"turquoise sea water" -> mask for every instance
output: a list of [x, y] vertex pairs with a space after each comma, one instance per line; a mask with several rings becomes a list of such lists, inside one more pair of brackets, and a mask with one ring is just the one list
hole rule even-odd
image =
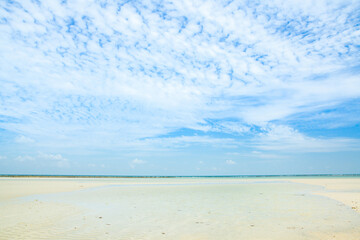
[[0, 177], [63, 177], [86, 178], [360, 178], [360, 174], [308, 174], [304, 175], [300, 174], [292, 175], [227, 175], [195, 176], [175, 176], [153, 175], [49, 175], [15, 174], [0, 174]]

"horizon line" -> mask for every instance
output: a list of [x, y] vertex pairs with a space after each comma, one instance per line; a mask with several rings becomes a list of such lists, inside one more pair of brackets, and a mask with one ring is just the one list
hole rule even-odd
[[359, 176], [360, 178], [360, 173], [356, 173], [352, 174], [280, 174], [258, 175], [201, 175], [63, 175], [57, 174], [53, 175], [49, 174], [0, 174], [0, 177], [42, 177], [65, 178], [212, 178], [210, 177], [217, 178], [215, 177], [224, 178], [231, 178], [262, 177], [303, 177], [330, 176], [328, 177], [335, 176]]

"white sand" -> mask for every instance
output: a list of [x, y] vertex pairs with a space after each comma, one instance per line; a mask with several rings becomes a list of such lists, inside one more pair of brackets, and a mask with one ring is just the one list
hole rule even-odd
[[[360, 240], [360, 215], [349, 206], [329, 198], [311, 194], [338, 193], [352, 194], [357, 191], [358, 179], [342, 181], [332, 179], [319, 182], [307, 179], [278, 179], [283, 182], [274, 182], [275, 179], [120, 179], [0, 179], [0, 239], [295, 239], [333, 239]], [[291, 183], [285, 181], [296, 181]]]
[[360, 178], [329, 178], [325, 179], [321, 178], [309, 178], [305, 179], [287, 179], [293, 182], [321, 186], [325, 188], [325, 191], [321, 191], [313, 194], [317, 194], [328, 197], [343, 203], [350, 207], [354, 210], [360, 213]]

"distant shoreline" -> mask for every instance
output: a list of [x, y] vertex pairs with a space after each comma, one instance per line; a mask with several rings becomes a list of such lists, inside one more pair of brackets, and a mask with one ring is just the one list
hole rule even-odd
[[147, 176], [139, 175], [140, 176], [132, 175], [46, 175], [24, 174], [0, 174], [0, 178], [10, 178], [8, 177], [15, 178], [255, 178], [262, 177], [266, 178], [287, 177], [360, 177], [360, 174], [311, 174], [279, 175], [223, 175], [201, 176], [158, 176], [152, 175]]

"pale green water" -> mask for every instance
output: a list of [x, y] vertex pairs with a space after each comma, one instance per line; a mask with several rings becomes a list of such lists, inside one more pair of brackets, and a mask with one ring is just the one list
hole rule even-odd
[[67, 204], [82, 209], [82, 213], [60, 221], [56, 227], [63, 229], [71, 229], [76, 226], [77, 231], [70, 233], [77, 238], [91, 235], [95, 239], [296, 239], [360, 239], [360, 215], [347, 206], [331, 199], [311, 194], [315, 192], [324, 191], [322, 187], [278, 181], [279, 177], [268, 183], [269, 178], [215, 178], [166, 178], [90, 179], [85, 181], [116, 181], [118, 184], [99, 187], [66, 193], [48, 194], [24, 198], [25, 201], [37, 200], [59, 204]]

